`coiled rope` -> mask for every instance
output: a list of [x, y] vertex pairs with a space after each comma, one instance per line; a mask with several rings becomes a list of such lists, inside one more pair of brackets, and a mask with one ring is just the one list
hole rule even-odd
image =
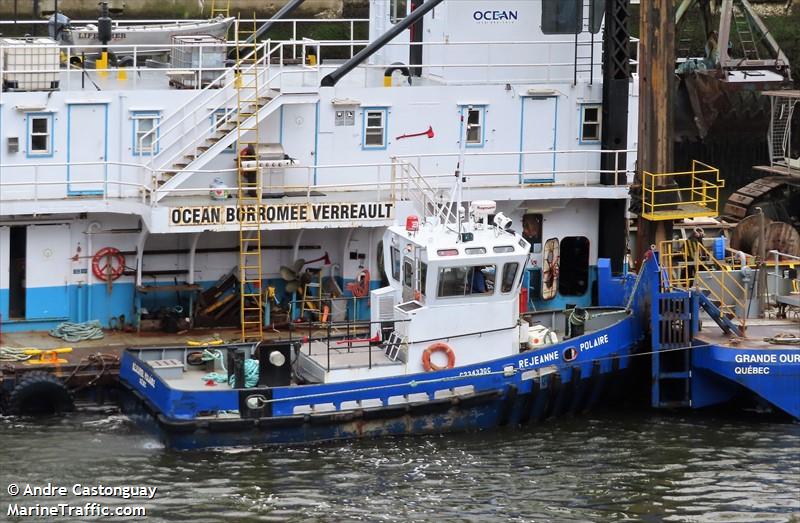
[[790, 333], [779, 333], [773, 336], [763, 338], [764, 341], [772, 344], [795, 345], [800, 345], [800, 336]]
[[33, 356], [29, 354], [25, 354], [26, 349], [22, 348], [0, 347], [0, 361], [21, 362], [29, 359]]
[[49, 332], [51, 336], [62, 339], [68, 342], [76, 342], [88, 340], [102, 339], [104, 336], [99, 320], [93, 320], [83, 323], [63, 322]]
[[[251, 388], [257, 385], [259, 377], [259, 364], [257, 360], [251, 359], [247, 359], [245, 362], [244, 375], [245, 373], [244, 388]], [[225, 374], [215, 372], [211, 372], [203, 376], [203, 380], [208, 381], [212, 381], [216, 383], [228, 383], [231, 387], [235, 387], [235, 374], [228, 377], [227, 373]], [[219, 350], [212, 350], [203, 350], [202, 360], [206, 361], [219, 360], [222, 364], [222, 356]], [[223, 364], [223, 371], [226, 370]]]

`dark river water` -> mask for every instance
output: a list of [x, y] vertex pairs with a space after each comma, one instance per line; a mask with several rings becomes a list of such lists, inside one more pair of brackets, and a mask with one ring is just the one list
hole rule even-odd
[[[603, 414], [551, 421], [538, 426], [481, 433], [364, 441], [290, 449], [183, 452], [168, 452], [153, 439], [143, 435], [122, 416], [76, 414], [66, 418], [39, 422], [0, 417], [0, 521], [86, 521], [88, 517], [25, 518], [8, 515], [9, 503], [49, 505], [99, 502], [108, 507], [144, 506], [148, 516], [137, 521], [245, 522], [254, 521], [488, 521], [529, 522], [594, 521], [800, 522], [800, 424], [693, 416]], [[125, 500], [118, 497], [81, 497], [71, 493], [74, 484], [118, 486], [133, 485], [159, 488], [153, 500]], [[48, 483], [71, 490], [65, 497], [9, 496], [7, 486], [44, 485]]]

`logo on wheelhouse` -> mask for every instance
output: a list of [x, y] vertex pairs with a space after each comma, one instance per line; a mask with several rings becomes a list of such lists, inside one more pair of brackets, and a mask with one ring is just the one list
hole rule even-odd
[[509, 23], [518, 20], [518, 10], [475, 10], [472, 15], [473, 19], [477, 22], [486, 23], [495, 23], [504, 22]]

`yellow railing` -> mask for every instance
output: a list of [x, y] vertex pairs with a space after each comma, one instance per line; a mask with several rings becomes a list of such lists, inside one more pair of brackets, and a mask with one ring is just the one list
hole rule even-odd
[[746, 311], [748, 296], [747, 289], [736, 279], [737, 272], [729, 265], [715, 258], [709, 250], [700, 242], [688, 239], [678, 239], [660, 242], [660, 261], [662, 269], [661, 290], [665, 292], [674, 289], [689, 290], [694, 288], [704, 292], [710, 299], [716, 303], [721, 312], [739, 325], [743, 333], [746, 325], [746, 314], [739, 315], [736, 311]]
[[643, 208], [642, 217], [648, 220], [655, 221], [717, 216], [719, 204], [719, 190], [724, 187], [724, 181], [719, 178], [719, 170], [701, 162], [693, 159], [691, 171], [667, 173], [651, 173], [644, 170], [642, 180], [642, 200]]

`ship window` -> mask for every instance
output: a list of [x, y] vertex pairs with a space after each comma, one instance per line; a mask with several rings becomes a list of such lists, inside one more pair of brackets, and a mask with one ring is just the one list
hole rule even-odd
[[495, 246], [492, 250], [496, 253], [509, 253], [514, 252], [515, 247], [511, 246]]
[[420, 262], [419, 267], [419, 278], [420, 286], [419, 290], [422, 295], [426, 295], [427, 273], [428, 267], [426, 263]]
[[391, 259], [392, 274], [392, 278], [396, 281], [400, 281], [400, 253], [399, 249], [395, 247], [391, 247], [390, 253]]
[[602, 115], [601, 106], [597, 104], [586, 104], [581, 106], [581, 128], [580, 143], [593, 142], [598, 142], [601, 138], [601, 121]]
[[[158, 153], [158, 137], [159, 131], [156, 127], [160, 118], [160, 112], [134, 112], [132, 116], [133, 124], [133, 155], [150, 155]], [[156, 132], [151, 132], [154, 128]]]
[[597, 33], [600, 31], [605, 11], [605, 0], [591, 0], [592, 5], [590, 13], [590, 25], [592, 33]]
[[541, 29], [544, 34], [576, 34], [580, 32], [582, 24], [582, 0], [542, 0], [542, 8]]
[[514, 262], [510, 263], [506, 263], [503, 270], [503, 275], [501, 288], [501, 292], [506, 293], [511, 292], [512, 288], [513, 289], [519, 267], [519, 262]]
[[413, 288], [413, 261], [409, 258], [405, 258], [403, 264], [403, 285], [408, 288]]
[[53, 114], [39, 114], [33, 115], [28, 115], [28, 156], [52, 156], [52, 132]]
[[466, 145], [469, 147], [481, 147], [484, 143], [484, 131], [485, 107], [474, 107], [470, 106], [463, 112], [465, 123], [465, 133]]
[[408, 0], [391, 0], [391, 15], [390, 19], [391, 23], [396, 24], [407, 16]]
[[[214, 111], [211, 116], [213, 128], [216, 131], [226, 123], [231, 121], [235, 121], [235, 110], [231, 109], [219, 109]], [[234, 143], [225, 149], [226, 152], [232, 152], [236, 150], [236, 143]], [[227, 126], [225, 130], [231, 130]]]
[[369, 109], [364, 111], [364, 133], [362, 145], [364, 149], [381, 149], [386, 147], [386, 123], [387, 109]]
[[475, 255], [484, 254], [486, 253], [486, 249], [482, 247], [479, 247], [475, 248], [467, 248], [465, 249], [465, 253], [469, 255]]
[[522, 236], [531, 245], [531, 252], [536, 253], [540, 253], [542, 250], [542, 228], [543, 218], [542, 214], [534, 213], [523, 215], [523, 229]]
[[589, 249], [590, 243], [587, 237], [564, 237], [560, 243], [560, 263], [558, 285], [558, 289], [561, 295], [570, 296], [583, 296], [589, 288]]
[[477, 266], [444, 267], [439, 270], [438, 291], [438, 297], [459, 297], [473, 295], [491, 295], [494, 291], [495, 265], [481, 265]]

